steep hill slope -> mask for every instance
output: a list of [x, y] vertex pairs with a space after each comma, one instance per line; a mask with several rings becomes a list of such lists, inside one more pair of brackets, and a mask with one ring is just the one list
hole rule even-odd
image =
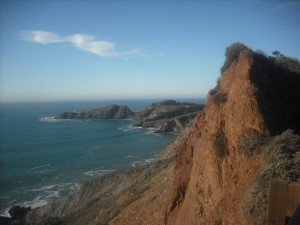
[[139, 122], [135, 125], [140, 126], [146, 128], [154, 128], [156, 132], [162, 133], [163, 132], [176, 132], [178, 133], [187, 126], [204, 107], [204, 105], [200, 105], [191, 103], [180, 103], [172, 100], [168, 100], [162, 102], [154, 103], [147, 107], [141, 112], [138, 115]]
[[[216, 87], [208, 93], [206, 106], [195, 123], [195, 127], [186, 143], [177, 154], [175, 174], [172, 190], [168, 198], [165, 214], [164, 224], [255, 224], [253, 223], [264, 224], [264, 218], [266, 199], [266, 187], [268, 179], [275, 177], [294, 180], [299, 176], [299, 165], [293, 159], [295, 151], [299, 151], [299, 137], [289, 132], [281, 135], [290, 137], [293, 141], [292, 148], [288, 140], [280, 142], [282, 149], [270, 149], [270, 145], [276, 146], [276, 140], [271, 135], [279, 134], [290, 127], [299, 133], [300, 123], [299, 117], [300, 113], [300, 74], [295, 73], [277, 66], [264, 56], [257, 54], [246, 48], [238, 53], [236, 57], [224, 71]], [[282, 171], [273, 170], [268, 176], [261, 177], [272, 163], [280, 165], [280, 157], [271, 157], [277, 153], [288, 159], [281, 167]], [[260, 194], [265, 196], [259, 203], [253, 194], [260, 184], [262, 188]], [[257, 145], [251, 147], [251, 143], [257, 143]], [[290, 174], [284, 177], [283, 173]], [[276, 138], [284, 140], [281, 136]]]

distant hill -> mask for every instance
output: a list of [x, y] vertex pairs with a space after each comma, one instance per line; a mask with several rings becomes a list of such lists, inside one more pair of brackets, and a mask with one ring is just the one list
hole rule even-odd
[[140, 121], [135, 125], [140, 126], [146, 128], [150, 128], [148, 127], [154, 128], [156, 132], [179, 132], [189, 124], [195, 117], [204, 107], [204, 105], [200, 105], [191, 103], [183, 102], [184, 103], [177, 102], [173, 100], [168, 100], [166, 101], [154, 103], [146, 107], [143, 111], [138, 114], [138, 118]]
[[113, 105], [109, 105], [101, 108], [95, 109], [85, 112], [65, 112], [54, 118], [58, 119], [124, 119], [135, 118], [135, 114], [126, 106], [121, 106], [114, 104]]
[[192, 103], [183, 102], [183, 103], [172, 100], [168, 100], [160, 102], [154, 103], [146, 107], [143, 111], [139, 112], [134, 112], [126, 106], [113, 105], [109, 105], [101, 108], [95, 109], [85, 112], [66, 112], [62, 113], [55, 117], [55, 119], [135, 119], [139, 121], [135, 126], [140, 126], [146, 128], [154, 128], [156, 132], [179, 132], [191, 122], [193, 118], [197, 115], [204, 106]]

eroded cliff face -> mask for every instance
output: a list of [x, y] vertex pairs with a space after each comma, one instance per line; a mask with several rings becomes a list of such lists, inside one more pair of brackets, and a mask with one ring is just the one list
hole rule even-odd
[[[253, 224], [249, 218], [250, 213], [248, 205], [251, 200], [250, 192], [257, 181], [259, 175], [267, 163], [267, 156], [263, 151], [252, 154], [245, 154], [241, 148], [244, 140], [261, 136], [266, 136], [270, 134], [277, 134], [288, 128], [299, 128], [299, 120], [296, 115], [300, 115], [299, 104], [300, 93], [297, 89], [299, 83], [299, 75], [273, 68], [268, 61], [262, 61], [261, 57], [244, 51], [239, 56], [222, 75], [216, 87], [208, 93], [206, 106], [197, 119], [187, 141], [183, 144], [177, 154], [174, 180], [172, 189], [168, 197], [165, 211], [164, 224], [190, 225], [195, 224]], [[274, 70], [276, 73], [274, 78]]]

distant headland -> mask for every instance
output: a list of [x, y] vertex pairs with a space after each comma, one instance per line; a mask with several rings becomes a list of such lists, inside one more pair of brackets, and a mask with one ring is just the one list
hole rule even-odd
[[132, 119], [137, 120], [136, 126], [147, 128], [154, 128], [156, 132], [160, 133], [169, 132], [174, 132], [178, 133], [191, 122], [194, 118], [204, 107], [204, 105], [186, 102], [178, 102], [174, 100], [165, 100], [165, 101], [153, 103], [146, 107], [142, 111], [138, 112], [133, 112], [128, 106], [122, 105], [118, 105], [114, 104], [84, 112], [66, 112], [62, 113], [55, 117], [55, 119], [123, 119]]

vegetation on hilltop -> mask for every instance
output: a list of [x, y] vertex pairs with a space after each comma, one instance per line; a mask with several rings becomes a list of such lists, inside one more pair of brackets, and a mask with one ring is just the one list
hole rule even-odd
[[154, 105], [159, 104], [161, 106], [174, 106], [189, 105], [196, 105], [196, 103], [184, 102], [179, 102], [175, 100], [163, 100], [162, 102], [154, 103], [152, 104]]
[[225, 55], [226, 56], [224, 64], [221, 68], [221, 73], [225, 72], [228, 67], [236, 60], [237, 60], [239, 55], [242, 51], [247, 50], [251, 51], [247, 46], [239, 42], [237, 42], [230, 45], [230, 46], [226, 48]]
[[248, 47], [242, 43], [239, 42], [235, 42], [228, 47], [226, 48], [225, 55], [226, 56], [225, 61], [222, 67], [221, 68], [221, 74], [227, 70], [233, 62], [237, 60], [241, 52], [246, 51], [250, 55], [254, 56], [255, 55], [261, 56], [273, 63], [274, 65], [290, 71], [293, 72], [300, 73], [300, 61], [296, 58], [288, 57], [281, 53], [280, 51], [276, 50], [272, 52], [273, 56], [269, 56], [261, 50], [257, 50], [256, 52], [253, 51]]

